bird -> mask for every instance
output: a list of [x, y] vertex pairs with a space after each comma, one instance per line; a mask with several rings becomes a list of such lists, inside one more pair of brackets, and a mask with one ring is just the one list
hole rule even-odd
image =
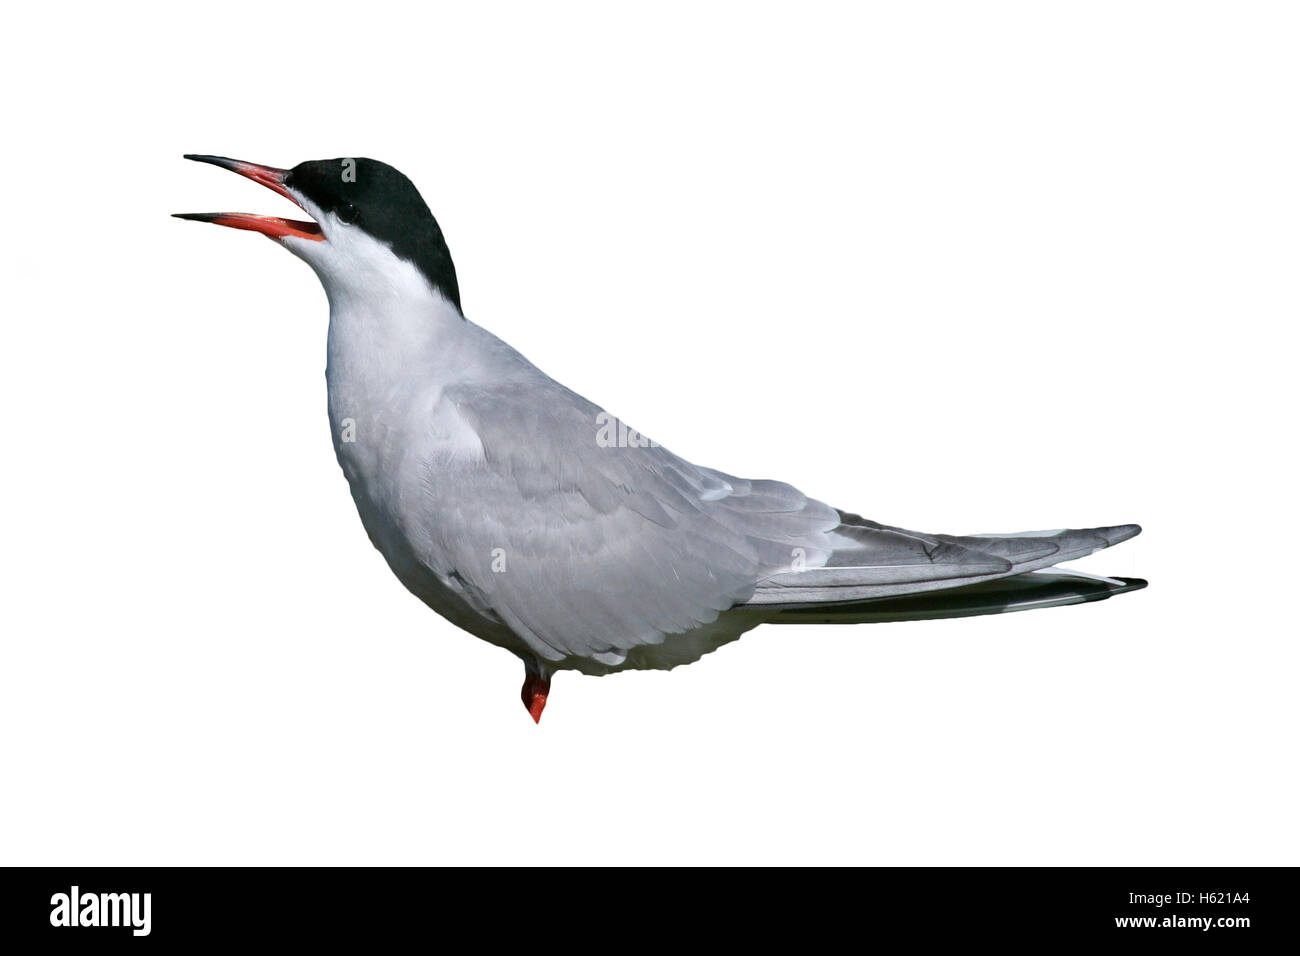
[[539, 722], [557, 671], [595, 675], [689, 664], [761, 624], [847, 624], [959, 617], [1092, 602], [1147, 586], [1143, 579], [1098, 576], [1054, 567], [1139, 535], [1138, 524], [1006, 534], [932, 534], [886, 525], [811, 498], [785, 482], [740, 478], [681, 458], [545, 374], [509, 345], [465, 316], [453, 260], [437, 221], [411, 180], [377, 159], [343, 157], [278, 168], [212, 155], [186, 154], [185, 158], [235, 172], [289, 199], [311, 217], [309, 222], [243, 213], [174, 214], [267, 236], [312, 267], [329, 302], [326, 375], [332, 443], [366, 533], [404, 587], [454, 625], [521, 658], [525, 674], [520, 697], [534, 722]]

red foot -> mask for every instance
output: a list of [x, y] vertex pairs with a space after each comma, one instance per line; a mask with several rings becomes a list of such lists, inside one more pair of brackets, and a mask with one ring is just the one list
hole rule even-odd
[[539, 722], [544, 708], [546, 704], [550, 686], [550, 677], [543, 677], [526, 671], [526, 678], [522, 688], [521, 697], [524, 705], [535, 722]]

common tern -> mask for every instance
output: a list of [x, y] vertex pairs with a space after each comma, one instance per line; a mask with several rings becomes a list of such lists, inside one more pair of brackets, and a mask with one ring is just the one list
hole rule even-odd
[[525, 667], [522, 701], [535, 721], [540, 720], [554, 672], [567, 668], [596, 676], [629, 669], [668, 669], [694, 661], [761, 623], [854, 623], [965, 616], [1091, 602], [1146, 586], [1145, 580], [1043, 570], [1131, 538], [1141, 531], [1134, 523], [1093, 529], [957, 536], [893, 528], [825, 504], [780, 481], [744, 479], [685, 461], [549, 377], [509, 346], [464, 316], [451, 255], [433, 215], [408, 177], [382, 162], [358, 157], [308, 161], [287, 170], [216, 156], [186, 155], [250, 178], [297, 204], [311, 222], [231, 212], [177, 215], [266, 235], [312, 266], [330, 302], [326, 373], [332, 440], [364, 527], [398, 579], [427, 605], [459, 627], [520, 657]]

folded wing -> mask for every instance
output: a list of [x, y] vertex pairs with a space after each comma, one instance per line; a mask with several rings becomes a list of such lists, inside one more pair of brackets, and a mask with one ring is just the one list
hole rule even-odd
[[548, 380], [449, 389], [442, 397], [475, 433], [483, 455], [460, 463], [443, 461], [430, 470], [431, 534], [450, 566], [435, 570], [458, 585], [483, 612], [505, 623], [545, 660], [582, 657], [617, 667], [631, 649], [709, 625], [733, 607], [759, 611], [843, 604], [978, 584], [1080, 557], [1138, 533], [1136, 525], [1015, 535], [956, 536], [927, 534], [886, 526], [837, 510], [779, 482], [746, 480], [694, 465], [632, 433], [625, 442], [598, 407]]

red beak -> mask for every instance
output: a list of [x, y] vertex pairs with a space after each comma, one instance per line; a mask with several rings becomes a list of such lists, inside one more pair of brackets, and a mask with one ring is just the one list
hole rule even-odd
[[[245, 213], [196, 213], [192, 214], [174, 214], [177, 218], [215, 223], [233, 228], [254, 231], [278, 240], [290, 236], [322, 242], [325, 236], [316, 222], [290, 220], [278, 217], [258, 216]], [[217, 156], [186, 154], [184, 158], [215, 165], [230, 170], [254, 181], [289, 199], [301, 208], [300, 204], [285, 186], [286, 170]]]

